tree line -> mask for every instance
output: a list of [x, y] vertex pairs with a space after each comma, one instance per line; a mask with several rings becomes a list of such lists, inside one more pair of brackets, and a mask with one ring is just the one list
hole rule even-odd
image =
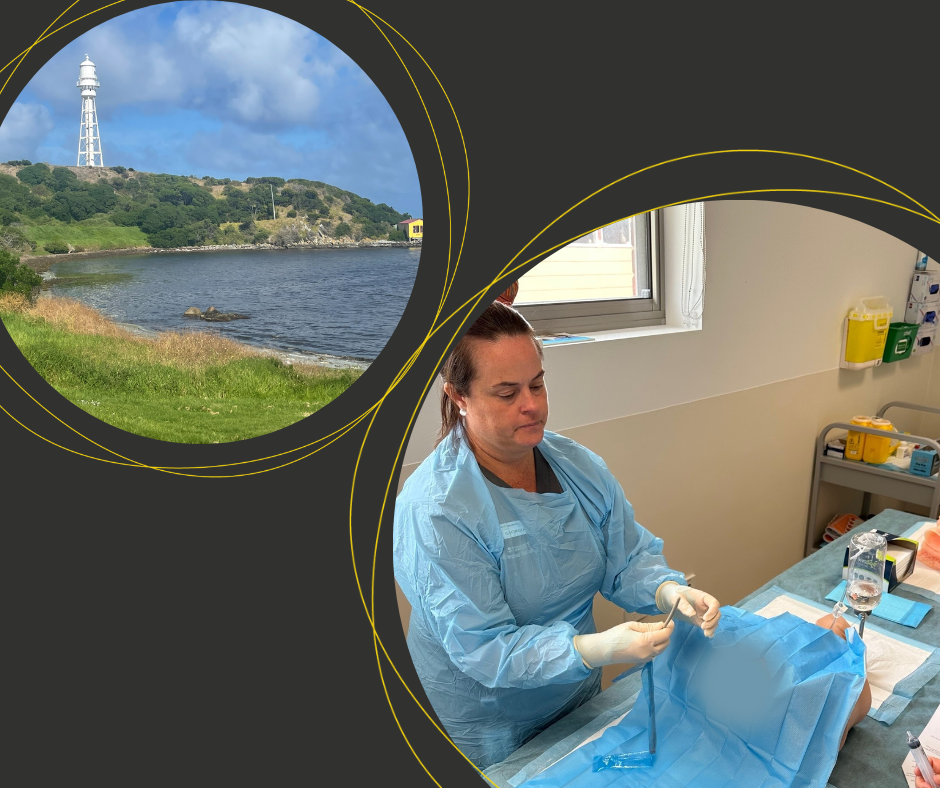
[[[303, 219], [313, 232], [340, 237], [404, 240], [404, 236], [394, 225], [411, 216], [383, 203], [376, 205], [366, 198], [319, 181], [273, 177], [247, 178], [243, 184], [230, 179], [202, 178], [136, 172], [121, 166], [103, 168], [96, 182], [81, 180], [71, 169], [20, 160], [6, 163], [18, 167], [16, 177], [0, 174], [0, 247], [25, 250], [29, 240], [22, 227], [36, 224], [88, 222], [139, 227], [153, 247], [164, 248], [202, 245], [276, 242], [303, 237], [298, 223], [286, 233], [273, 237], [256, 222], [272, 217], [272, 206], [286, 208], [288, 218]], [[339, 213], [350, 215], [349, 221], [331, 219]], [[222, 187], [220, 196], [212, 192], [216, 186]]]

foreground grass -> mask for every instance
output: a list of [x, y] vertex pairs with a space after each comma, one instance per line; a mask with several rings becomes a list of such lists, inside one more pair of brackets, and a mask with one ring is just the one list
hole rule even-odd
[[38, 244], [34, 254], [40, 255], [46, 253], [41, 247], [47, 242], [55, 240], [70, 244], [74, 247], [83, 247], [86, 251], [129, 248], [136, 247], [149, 247], [149, 240], [139, 227], [93, 226], [65, 223], [23, 227], [23, 229], [29, 239]]
[[0, 298], [0, 316], [14, 341], [32, 365], [57, 391], [79, 407], [103, 421], [130, 432], [155, 439], [183, 443], [216, 443], [250, 438], [281, 429], [309, 415], [340, 395], [362, 373], [352, 370], [332, 370], [309, 366], [290, 366], [219, 336], [203, 332], [165, 333], [156, 341], [133, 335], [82, 304], [65, 298], [40, 299], [34, 306], [9, 296]]

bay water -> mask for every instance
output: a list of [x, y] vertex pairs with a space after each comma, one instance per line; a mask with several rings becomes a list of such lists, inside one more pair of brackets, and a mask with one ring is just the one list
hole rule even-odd
[[[169, 252], [63, 260], [49, 269], [60, 282], [53, 282], [52, 294], [70, 297], [90, 305], [115, 321], [151, 331], [182, 330], [209, 330], [240, 342], [320, 362], [323, 358], [373, 360], [382, 350], [399, 321], [412, 290], [421, 252], [420, 248], [392, 248], [228, 250], [201, 252]], [[190, 306], [249, 315], [249, 319], [218, 323], [183, 316]]]

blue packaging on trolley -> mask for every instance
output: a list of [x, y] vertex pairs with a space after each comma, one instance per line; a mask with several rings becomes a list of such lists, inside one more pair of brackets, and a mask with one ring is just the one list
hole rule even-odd
[[913, 450], [911, 455], [910, 472], [914, 474], [928, 477], [934, 475], [940, 467], [940, 458], [934, 449], [923, 447]]

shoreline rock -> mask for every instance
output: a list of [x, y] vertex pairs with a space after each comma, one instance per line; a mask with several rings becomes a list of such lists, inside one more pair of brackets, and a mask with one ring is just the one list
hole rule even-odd
[[210, 322], [228, 322], [232, 320], [245, 319], [250, 319], [250, 316], [234, 312], [224, 313], [219, 310], [214, 306], [210, 306], [204, 313], [195, 306], [187, 308], [183, 315], [184, 317], [197, 318]]

